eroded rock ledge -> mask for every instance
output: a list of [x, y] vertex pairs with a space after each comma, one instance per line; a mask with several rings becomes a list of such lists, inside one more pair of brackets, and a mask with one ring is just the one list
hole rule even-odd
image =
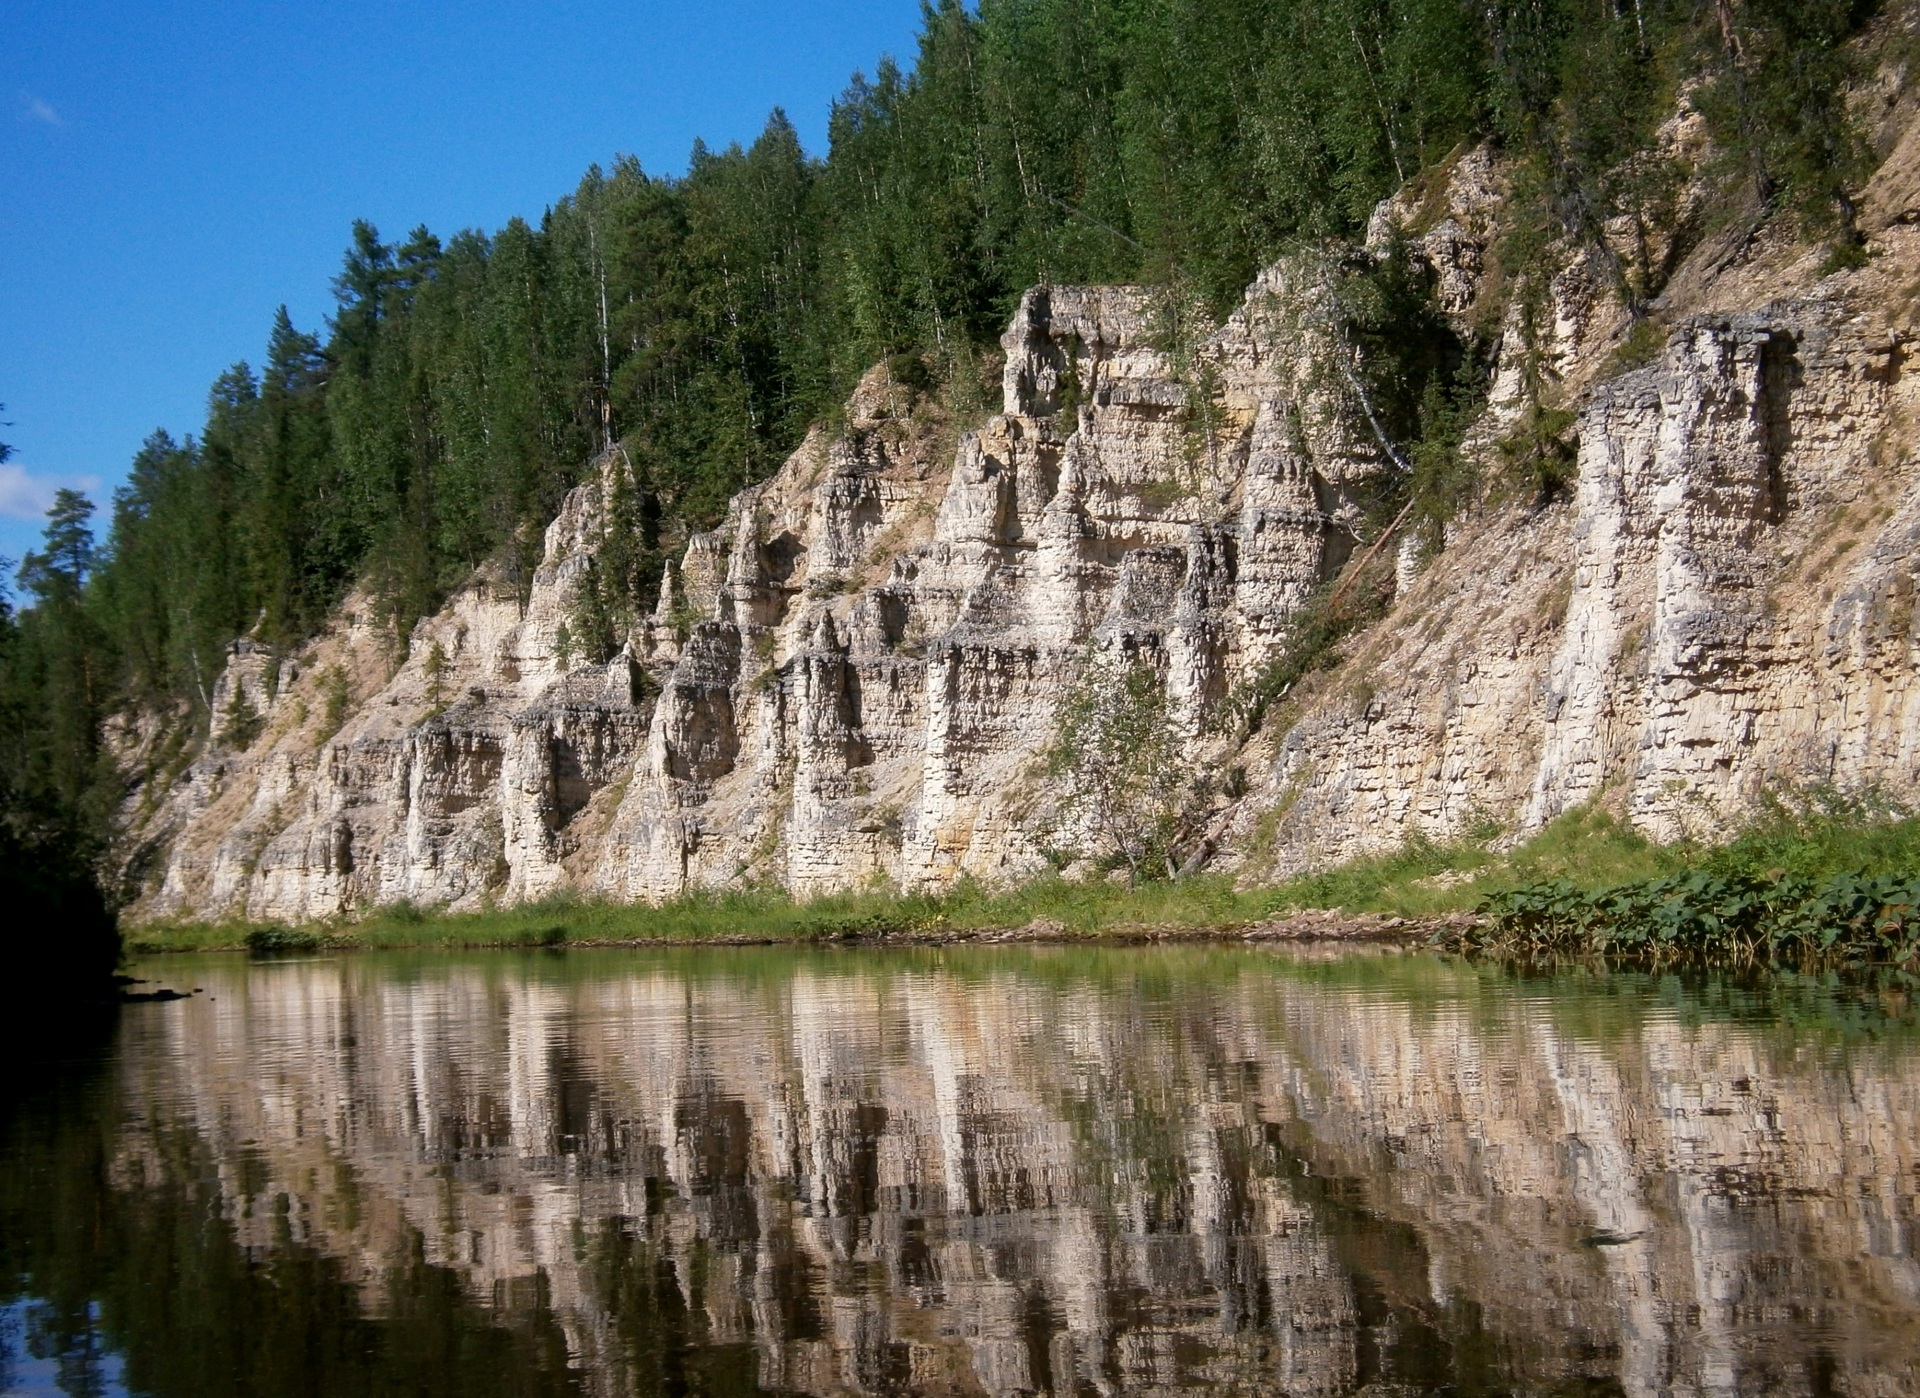
[[[1210, 721], [1281, 644], [1290, 617], [1369, 540], [1360, 507], [1395, 469], [1330, 363], [1323, 273], [1302, 257], [1269, 267], [1223, 327], [1181, 355], [1166, 350], [1153, 297], [1138, 287], [1035, 287], [1006, 333], [1001, 412], [953, 441], [939, 412], [916, 411], [880, 370], [863, 381], [840, 433], [816, 430], [773, 478], [736, 496], [721, 529], [694, 538], [663, 581], [660, 606], [609, 665], [567, 665], [561, 629], [600, 536], [600, 498], [625, 461], [615, 450], [553, 520], [529, 600], [484, 571], [415, 631], [397, 668], [360, 596], [299, 656], [238, 646], [214, 706], [242, 687], [269, 727], [245, 752], [216, 737], [178, 781], [137, 795], [133, 823], [149, 869], [135, 917], [320, 918], [403, 899], [458, 908], [556, 893], [658, 901], [692, 888], [775, 880], [802, 896], [883, 879], [910, 888], [1021, 878], [1045, 869], [1043, 751], [1062, 695], [1092, 650], [1125, 650], [1161, 667], [1191, 760], [1244, 778], [1222, 785], [1214, 866], [1258, 876], [1459, 832], [1493, 813], [1519, 833], [1587, 800], [1607, 800], [1661, 839], [1732, 820], [1771, 782], [1912, 788], [1920, 761], [1915, 602], [1920, 516], [1903, 270], [1920, 264], [1920, 235], [1894, 195], [1869, 193], [1876, 256], [1868, 268], [1817, 281], [1808, 252], [1761, 248], [1732, 269], [1676, 278], [1667, 347], [1650, 365], [1608, 379], [1624, 316], [1578, 267], [1554, 281], [1553, 367], [1580, 411], [1573, 498], [1547, 507], [1517, 495], [1456, 519], [1438, 553], [1402, 550], [1395, 607], [1266, 729], [1240, 741]], [[1499, 172], [1478, 152], [1459, 162], [1419, 247], [1450, 315], [1474, 315], [1497, 232]], [[1488, 413], [1472, 440], [1493, 443], [1515, 414], [1510, 326]], [[1376, 220], [1377, 240], [1405, 213], [1390, 203]]]

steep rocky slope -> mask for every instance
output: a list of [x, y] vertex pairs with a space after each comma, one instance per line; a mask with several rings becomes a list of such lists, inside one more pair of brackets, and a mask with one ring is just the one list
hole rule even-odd
[[[1598, 798], [1662, 839], [1723, 826], [1774, 782], [1913, 789], [1920, 680], [1915, 638], [1920, 502], [1907, 350], [1920, 283], [1920, 127], [1896, 85], [1882, 121], [1887, 158], [1861, 202], [1867, 265], [1822, 277], [1820, 251], [1739, 223], [1695, 241], [1654, 309], [1670, 338], [1649, 363], [1617, 373], [1630, 322], [1591, 257], [1554, 277], [1540, 355], [1577, 421], [1577, 477], [1566, 498], [1544, 504], [1523, 488], [1487, 489], [1434, 540], [1383, 536], [1375, 502], [1401, 469], [1359, 392], [1322, 257], [1302, 253], [1266, 269], [1224, 326], [1183, 337], [1157, 295], [1136, 287], [1035, 287], [1003, 337], [1002, 411], [976, 425], [873, 372], [837, 430], [821, 428], [666, 572], [660, 606], [608, 665], [568, 664], [566, 619], [603, 534], [601, 501], [625, 459], [612, 451], [548, 529], [543, 563], [527, 599], [483, 570], [394, 655], [366, 597], [350, 598], [331, 631], [292, 657], [239, 645], [214, 702], [223, 715], [236, 688], [267, 722], [260, 736], [220, 732], [176, 780], [155, 775], [131, 807], [144, 884], [134, 915], [312, 919], [402, 899], [461, 907], [568, 891], [625, 899], [664, 899], [689, 888], [774, 880], [803, 895], [883, 879], [913, 888], [1032, 875], [1073, 845], [1042, 768], [1062, 697], [1086, 667], [1124, 654], [1157, 668], [1194, 767], [1218, 773], [1209, 818], [1212, 866], [1262, 876], [1500, 820], [1516, 834]], [[1509, 289], [1528, 269], [1497, 266], [1505, 187], [1498, 162], [1477, 150], [1379, 210], [1371, 242], [1409, 233], [1450, 317], [1500, 326], [1493, 390], [1468, 447], [1490, 466], [1521, 413], [1522, 328]], [[1289, 623], [1325, 584], [1384, 545], [1396, 562], [1393, 606], [1247, 732], [1225, 717], [1287, 642]], [[1670, 134], [1680, 157], [1697, 137], [1681, 117]]]

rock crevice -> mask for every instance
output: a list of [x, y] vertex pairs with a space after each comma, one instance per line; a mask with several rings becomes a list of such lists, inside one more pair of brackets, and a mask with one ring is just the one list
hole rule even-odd
[[[952, 442], [944, 409], [910, 405], [882, 369], [864, 379], [839, 432], [820, 429], [665, 570], [658, 606], [604, 665], [568, 656], [567, 619], [600, 537], [618, 451], [565, 500], [526, 598], [484, 570], [412, 634], [403, 656], [384, 650], [367, 597], [350, 598], [329, 633], [290, 660], [239, 645], [218, 693], [241, 694], [267, 727], [248, 747], [223, 729], [170, 789], [142, 793], [136, 833], [161, 855], [134, 915], [315, 919], [404, 899], [459, 908], [560, 893], [656, 901], [695, 888], [774, 882], [806, 895], [883, 880], [911, 889], [1027, 877], [1048, 867], [1050, 802], [1042, 762], [1062, 701], [1091, 655], [1118, 647], [1158, 665], [1194, 769], [1237, 772], [1234, 795], [1216, 798], [1217, 868], [1281, 872], [1465, 830], [1493, 814], [1518, 834], [1598, 799], [1662, 840], [1719, 830], [1779, 782], [1911, 790], [1920, 771], [1915, 603], [1920, 502], [1903, 344], [1885, 289], [1920, 232], [1891, 221], [1868, 268], [1816, 282], [1788, 253], [1772, 283], [1806, 288], [1797, 298], [1740, 305], [1753, 273], [1702, 283], [1735, 304], [1672, 307], [1671, 334], [1655, 362], [1609, 379], [1605, 365], [1626, 319], [1577, 269], [1554, 280], [1554, 369], [1579, 414], [1571, 498], [1545, 502], [1496, 482], [1436, 540], [1401, 542], [1392, 607], [1249, 737], [1219, 719], [1283, 646], [1299, 612], [1380, 535], [1369, 503], [1394, 490], [1399, 469], [1349, 382], [1326, 267], [1307, 254], [1274, 264], [1220, 329], [1176, 352], [1155, 293], [1139, 287], [1035, 287], [1006, 331], [1000, 412]], [[1456, 163], [1431, 224], [1414, 242], [1446, 314], [1474, 315], [1491, 275], [1501, 184], [1493, 161], [1479, 152]], [[1487, 413], [1467, 442], [1486, 464], [1515, 418], [1516, 327], [1508, 317]], [[1389, 201], [1375, 222], [1378, 246], [1409, 213]]]

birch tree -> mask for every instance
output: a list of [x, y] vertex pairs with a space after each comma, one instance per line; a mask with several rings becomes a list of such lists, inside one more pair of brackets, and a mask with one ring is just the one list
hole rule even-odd
[[1047, 759], [1049, 773], [1064, 785], [1063, 813], [1097, 848], [1099, 857], [1127, 868], [1129, 887], [1162, 862], [1172, 874], [1174, 848], [1184, 827], [1182, 815], [1193, 785], [1188, 778], [1162, 675], [1138, 654], [1112, 658], [1092, 656], [1062, 704]]

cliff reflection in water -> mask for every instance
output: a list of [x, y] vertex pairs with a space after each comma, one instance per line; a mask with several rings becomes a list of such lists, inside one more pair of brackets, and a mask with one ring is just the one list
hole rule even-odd
[[770, 1388], [806, 1392], [1348, 1392], [1374, 1382], [1459, 1391], [1920, 1392], [1920, 1275], [1914, 1239], [1920, 1171], [1920, 1049], [1900, 1015], [1849, 1035], [1839, 1014], [1787, 1029], [1648, 979], [1520, 980], [1417, 956], [1293, 957], [1235, 950], [1080, 953], [1017, 949], [997, 954], [676, 954], [399, 962], [368, 957], [194, 969], [208, 995], [142, 1010], [119, 1047], [108, 1179], [136, 1199], [190, 1169], [248, 1259], [329, 1258], [367, 1324], [438, 1285], [494, 1327], [535, 1337], [493, 1362], [557, 1367], [589, 1394]]

